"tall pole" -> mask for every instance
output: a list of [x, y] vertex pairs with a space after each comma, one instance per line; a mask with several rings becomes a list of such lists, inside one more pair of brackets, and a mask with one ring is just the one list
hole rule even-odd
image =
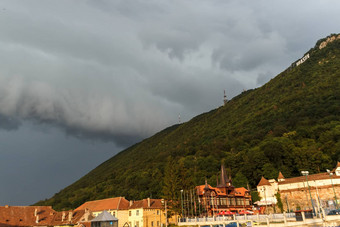
[[165, 199], [165, 209], [166, 223], [166, 227], [168, 227], [168, 223], [167, 210], [167, 202]]
[[184, 217], [183, 208], [183, 190], [179, 191], [181, 192], [181, 201], [182, 215], [182, 219]]
[[335, 200], [335, 205], [337, 210], [338, 208], [338, 206], [337, 199], [335, 191], [333, 182], [332, 177], [333, 173], [331, 173], [331, 171], [327, 169], [327, 171], [329, 174], [332, 186]]
[[267, 203], [266, 190], [265, 186], [263, 186], [263, 189], [265, 197], [265, 203], [266, 209], [266, 213], [268, 213], [267, 207]]
[[308, 182], [308, 178], [307, 177], [309, 173], [308, 171], [301, 171], [302, 175], [304, 175], [306, 178], [306, 180], [310, 196], [311, 202], [313, 213], [315, 212], [314, 209], [313, 200], [312, 202], [312, 197], [309, 184]]
[[310, 207], [309, 202], [307, 190], [304, 180], [303, 183], [305, 191], [306, 196], [307, 206]]

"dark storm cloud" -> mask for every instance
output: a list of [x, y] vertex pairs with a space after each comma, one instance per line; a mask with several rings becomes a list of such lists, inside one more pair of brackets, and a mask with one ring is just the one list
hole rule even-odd
[[17, 119], [10, 117], [5, 116], [0, 114], [0, 129], [9, 130], [7, 131], [13, 130], [17, 130], [21, 125], [21, 121]]
[[229, 99], [247, 89], [260, 86], [286, 68], [312, 47], [318, 39], [340, 31], [339, 18], [340, 1], [334, 0], [271, 1], [267, 0], [250, 1], [242, 0], [175, 0], [171, 1], [151, 0], [89, 0], [85, 1], [53, 0], [3, 0], [0, 4], [0, 64], [0, 130], [0, 182], [4, 182], [0, 188], [0, 203], [27, 205], [49, 197], [64, 187], [78, 179], [99, 164], [128, 146], [170, 125], [177, 123], [179, 113], [183, 122], [196, 115], [210, 110], [223, 104], [223, 90], [225, 90]]
[[104, 0], [75, 2], [65, 1], [41, 1], [35, 0], [30, 2], [14, 1], [3, 1], [0, 24], [2, 30], [0, 38], [0, 115], [7, 119], [33, 120], [44, 123], [48, 122], [62, 128], [67, 134], [79, 137], [110, 140], [122, 145], [144, 138], [169, 125], [176, 123], [180, 112], [184, 121], [198, 114], [222, 105], [223, 89], [230, 98], [238, 94], [243, 90], [261, 85], [287, 67], [313, 45], [317, 39], [336, 31], [339, 27], [336, 21], [338, 2], [332, 1], [317, 2], [303, 1], [296, 2], [246, 1], [142, 1], [108, 1]]

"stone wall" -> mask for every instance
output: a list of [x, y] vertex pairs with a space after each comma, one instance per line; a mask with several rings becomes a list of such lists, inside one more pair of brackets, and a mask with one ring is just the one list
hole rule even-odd
[[[311, 208], [311, 200], [310, 196], [311, 194], [313, 200], [314, 206], [318, 207], [322, 206], [324, 208], [333, 208], [331, 204], [327, 201], [334, 201], [334, 194], [332, 186], [325, 186], [319, 188], [311, 187], [309, 194], [308, 188], [304, 189], [288, 190], [280, 191], [281, 199], [285, 211], [290, 210], [295, 210], [298, 208], [302, 209], [306, 209]], [[335, 193], [339, 203], [340, 201], [340, 185], [334, 185]], [[319, 198], [320, 201], [318, 201], [318, 196]], [[289, 205], [289, 210], [288, 208]]]

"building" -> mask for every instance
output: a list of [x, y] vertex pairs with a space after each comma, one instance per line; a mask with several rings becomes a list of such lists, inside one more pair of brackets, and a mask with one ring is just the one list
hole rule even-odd
[[91, 221], [91, 227], [118, 227], [118, 219], [106, 211], [105, 210], [93, 219]]
[[57, 227], [61, 226], [65, 227], [70, 226], [86, 226], [85, 220], [86, 222], [91, 216], [83, 210], [77, 211], [68, 211], [58, 212], [54, 210], [51, 206], [9, 206], [8, 205], [0, 207], [0, 226], [8, 226], [6, 227], [15, 226], [29, 227], [34, 226], [52, 226]]
[[261, 200], [257, 204], [261, 206], [268, 205], [275, 205], [277, 201], [276, 200], [275, 194], [279, 193], [284, 210], [291, 210], [313, 208], [317, 209], [320, 208], [335, 208], [336, 200], [340, 206], [340, 161], [333, 170], [326, 172], [290, 178], [285, 178], [283, 174], [280, 171], [277, 181], [275, 179], [267, 180], [262, 177], [257, 187]]
[[201, 185], [196, 187], [196, 192], [199, 198], [199, 209], [203, 211], [204, 215], [213, 216], [223, 211], [228, 211], [237, 212], [243, 210], [252, 210], [250, 191], [244, 188], [235, 188], [232, 184], [230, 177], [228, 179], [224, 165], [222, 165], [221, 168], [220, 182], [217, 182], [217, 186], [215, 187], [210, 186], [206, 180], [205, 185]]
[[166, 216], [164, 204], [164, 200], [158, 199], [152, 199], [148, 198], [143, 200], [135, 201], [130, 201], [129, 214], [129, 226], [132, 227], [157, 227], [166, 226]]
[[160, 227], [166, 225], [166, 219], [164, 201], [160, 199], [151, 199], [149, 198], [141, 200], [135, 201], [129, 201], [122, 197], [116, 197], [107, 199], [90, 201], [83, 204], [74, 210], [76, 211], [87, 209], [96, 217], [104, 211], [106, 211], [118, 219], [118, 227], [126, 227], [127, 225], [131, 227]]
[[92, 215], [96, 217], [105, 210], [118, 219], [118, 227], [123, 227], [125, 223], [128, 223], [128, 211], [130, 202], [123, 197], [114, 197], [116, 198], [111, 198], [99, 200], [90, 201], [86, 202], [74, 210], [77, 211], [84, 210], [88, 209], [92, 214]]

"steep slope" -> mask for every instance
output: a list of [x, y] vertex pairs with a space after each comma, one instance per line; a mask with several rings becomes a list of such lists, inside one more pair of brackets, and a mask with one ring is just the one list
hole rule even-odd
[[105, 162], [71, 185], [56, 194], [50, 199], [38, 202], [37, 205], [53, 205], [55, 209], [73, 208], [88, 200], [104, 198], [114, 196], [124, 196], [130, 199], [141, 199], [149, 196], [158, 197], [163, 196], [162, 186], [169, 184], [169, 169], [180, 181], [178, 187], [187, 188], [203, 183], [206, 176], [210, 184], [214, 184], [221, 162], [224, 163], [237, 186], [245, 186], [248, 182], [252, 188], [257, 184], [262, 175], [268, 178], [277, 177], [279, 170], [287, 177], [299, 175], [300, 170], [307, 169], [311, 172], [323, 171], [327, 168], [332, 168], [340, 157], [340, 45], [340, 39], [331, 40], [331, 37], [340, 37], [334, 34], [333, 36], [318, 41], [315, 47], [308, 51], [305, 58], [293, 63], [289, 68], [260, 88], [246, 91], [231, 100], [224, 106], [198, 116], [186, 123], [170, 127], [143, 141], [121, 152]]

